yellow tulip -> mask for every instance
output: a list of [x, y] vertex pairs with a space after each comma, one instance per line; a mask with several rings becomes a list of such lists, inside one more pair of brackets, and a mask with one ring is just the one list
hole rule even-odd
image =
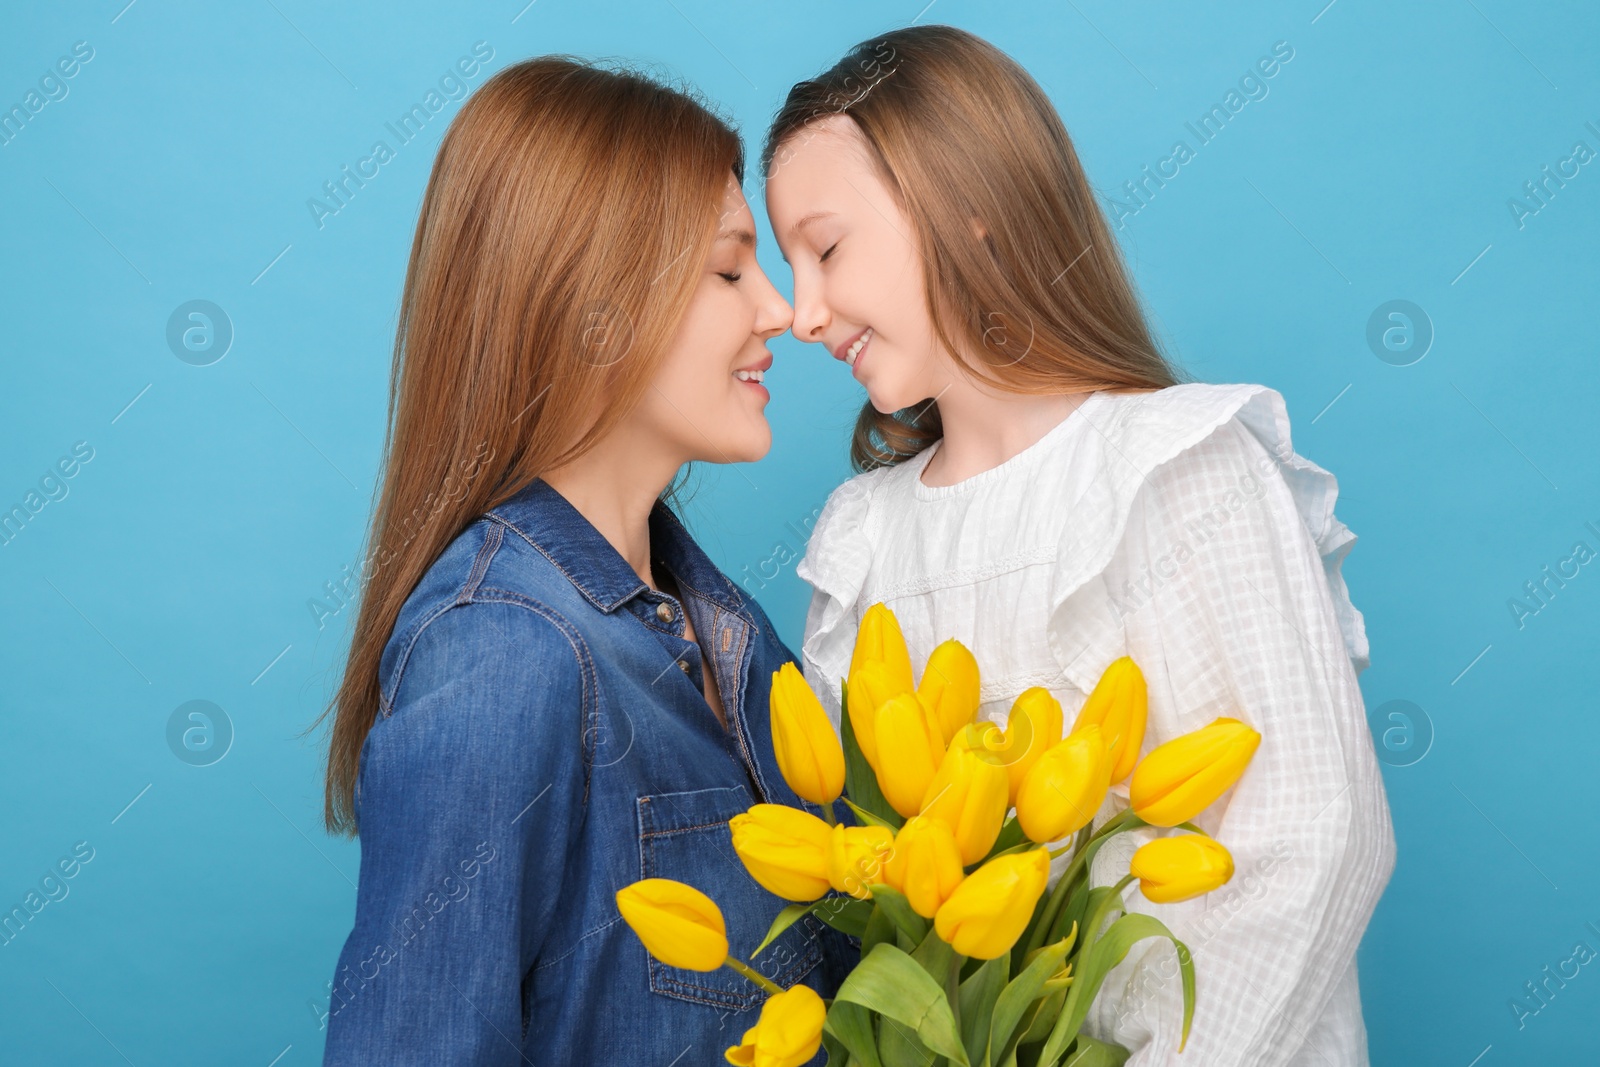
[[739, 1045], [728, 1048], [725, 1054], [727, 1062], [744, 1067], [798, 1067], [812, 1058], [820, 1047], [827, 1008], [821, 997], [807, 985], [795, 985], [783, 992], [770, 996], [764, 1004], [756, 1025], [746, 1030]]
[[950, 639], [937, 646], [929, 657], [916, 693], [934, 715], [940, 725], [943, 738], [948, 743], [962, 727], [972, 722], [979, 707], [980, 686], [978, 664], [972, 653], [958, 641]]
[[1111, 761], [1098, 726], [1090, 725], [1069, 735], [1046, 751], [1028, 772], [1018, 792], [1016, 807], [1019, 822], [1029, 839], [1041, 843], [1059, 840], [1087, 825], [1103, 803], [1110, 784]]
[[1047, 850], [1036, 848], [991, 859], [965, 878], [938, 910], [935, 917], [935, 928], [939, 936], [961, 954], [973, 958], [994, 959], [1011, 949], [1032, 917], [1033, 911], [1048, 882], [1050, 859]]
[[940, 820], [950, 827], [956, 839], [963, 865], [975, 864], [989, 852], [1000, 832], [1009, 804], [1007, 770], [984, 745], [983, 738], [993, 730], [993, 724], [986, 723], [981, 726], [970, 724], [954, 737], [925, 792], [920, 805], [920, 813]]
[[1032, 687], [1020, 694], [1013, 703], [1008, 715], [1002, 750], [1008, 777], [1008, 803], [1014, 806], [1023, 780], [1042, 755], [1062, 739], [1063, 711], [1059, 702], [1044, 688]]
[[871, 900], [870, 884], [882, 881], [884, 866], [893, 849], [894, 831], [877, 825], [856, 826], [835, 825], [830, 835], [828, 853], [828, 879], [833, 888], [864, 900]]
[[847, 703], [851, 726], [862, 754], [875, 770], [877, 765], [877, 751], [875, 717], [878, 709], [894, 697], [904, 694], [914, 694], [914, 690], [908, 686], [901, 687], [892, 670], [880, 661], [868, 660], [852, 670], [847, 682]]
[[1114, 785], [1126, 780], [1135, 768], [1144, 736], [1148, 711], [1147, 686], [1142, 672], [1131, 658], [1124, 656], [1114, 661], [1108, 666], [1078, 714], [1073, 727], [1075, 731], [1089, 724], [1099, 725], [1108, 742], [1113, 765], [1111, 781]]
[[918, 813], [928, 785], [933, 778], [945, 754], [945, 747], [939, 725], [913, 693], [904, 693], [891, 699], [877, 710], [873, 730], [879, 746], [877, 762], [875, 766], [877, 780], [885, 798], [898, 813], [908, 818]]
[[892, 611], [884, 604], [878, 603], [871, 606], [863, 616], [853, 650], [849, 673], [853, 675], [862, 664], [869, 661], [883, 663], [888, 669], [896, 693], [915, 691], [910, 659], [902, 631]]
[[926, 918], [933, 918], [938, 910], [964, 878], [963, 865], [954, 834], [945, 822], [920, 814], [908, 820], [895, 836], [893, 850], [884, 869], [883, 881], [904, 894], [914, 911]]
[[729, 820], [734, 849], [753, 878], [774, 895], [796, 902], [809, 902], [820, 898], [829, 889], [828, 856], [831, 828], [822, 820], [802, 810], [783, 805], [762, 803]]
[[1154, 826], [1172, 827], [1194, 818], [1241, 777], [1261, 741], [1261, 734], [1237, 719], [1222, 717], [1208, 725], [1160, 745], [1137, 764], [1130, 786], [1130, 805], [1140, 818]]
[[698, 971], [713, 971], [727, 960], [729, 949], [724, 918], [714, 901], [692, 886], [668, 879], [649, 878], [632, 883], [615, 893], [618, 910], [652, 956], [667, 965]]
[[784, 778], [796, 795], [824, 807], [833, 804], [842, 793], [845, 777], [844, 755], [840, 742], [821, 704], [793, 662], [787, 662], [773, 675], [770, 704], [771, 727], [776, 758]]
[[1186, 900], [1212, 891], [1227, 883], [1235, 872], [1231, 853], [1221, 844], [1208, 836], [1197, 834], [1187, 834], [1154, 839], [1137, 849], [1130, 860], [1130, 873], [1140, 878], [1140, 891], [1152, 903], [1172, 903]]

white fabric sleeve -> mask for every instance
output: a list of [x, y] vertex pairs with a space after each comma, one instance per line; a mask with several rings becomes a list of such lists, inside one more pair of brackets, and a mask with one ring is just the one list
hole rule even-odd
[[884, 468], [858, 475], [839, 486], [830, 495], [812, 530], [805, 555], [796, 567], [796, 575], [813, 587], [799, 659], [804, 677], [820, 699], [836, 730], [840, 729], [840, 688], [851, 658], [857, 630], [866, 606], [860, 603], [861, 592], [872, 563], [870, 517], [873, 488]]
[[[1306, 1050], [1315, 1033], [1360, 1033], [1359, 999], [1354, 995], [1354, 958], [1363, 933], [1397, 858], [1390, 816], [1352, 660], [1324, 564], [1278, 463], [1236, 418], [1149, 473], [1135, 498], [1125, 533], [1103, 577], [1121, 616], [1129, 655], [1147, 671], [1151, 714], [1144, 750], [1223, 716], [1241, 718], [1263, 734], [1262, 742], [1242, 780], [1196, 821], [1232, 851], [1237, 866], [1232, 883], [1180, 905], [1151, 905], [1134, 885], [1123, 894], [1129, 910], [1157, 916], [1190, 948], [1196, 971], [1196, 1009], [1186, 1049], [1179, 1053], [1183, 1003], [1175, 950], [1165, 939], [1142, 940], [1110, 974], [1088, 1018], [1087, 1032], [1133, 1050], [1127, 1067], [1259, 1067], [1311, 1061], [1337, 1067], [1366, 1063], [1364, 1040]], [[1092, 883], [1109, 884], [1125, 873], [1132, 850], [1158, 833], [1145, 829], [1120, 836], [1096, 858]]]

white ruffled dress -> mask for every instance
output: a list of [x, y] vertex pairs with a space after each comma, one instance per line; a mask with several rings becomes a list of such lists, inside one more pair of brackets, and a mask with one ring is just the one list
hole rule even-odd
[[[1243, 780], [1196, 821], [1231, 849], [1237, 869], [1230, 885], [1187, 903], [1153, 906], [1134, 889], [1125, 894], [1128, 909], [1159, 916], [1194, 955], [1198, 1002], [1188, 1045], [1180, 1056], [1181, 990], [1170, 942], [1141, 941], [1110, 975], [1089, 1016], [1086, 1031], [1134, 1050], [1128, 1065], [1366, 1065], [1355, 950], [1396, 861], [1390, 815], [1356, 677], [1370, 661], [1362, 615], [1351, 602], [1340, 567], [1356, 537], [1334, 516], [1335, 476], [1293, 451], [1283, 398], [1263, 385], [1193, 383], [1142, 393], [1096, 393], [1033, 445], [994, 468], [950, 486], [925, 486], [920, 475], [938, 444], [902, 464], [863, 473], [836, 489], [819, 517], [797, 573], [814, 587], [803, 643], [803, 670], [837, 724], [839, 691], [862, 613], [881, 600], [896, 613], [917, 666], [939, 642], [954, 636], [976, 652], [982, 680], [980, 717], [1003, 723], [1010, 703], [1023, 689], [1042, 685], [1062, 701], [1069, 725], [1108, 663], [1129, 654], [1146, 674], [1151, 704], [1144, 750], [1226, 715], [1252, 724], [1264, 738]], [[1095, 859], [1093, 885], [1116, 882], [1133, 850], [1156, 833], [1148, 829], [1121, 835]], [[1095, 824], [1127, 807], [1125, 783], [1115, 786]]]

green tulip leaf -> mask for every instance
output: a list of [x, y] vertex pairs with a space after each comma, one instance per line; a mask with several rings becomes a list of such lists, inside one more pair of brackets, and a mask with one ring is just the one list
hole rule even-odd
[[[957, 956], [952, 946], [940, 938], [936, 930], [931, 928], [931, 923], [930, 928], [919, 944], [916, 944], [910, 954], [936, 982], [945, 983], [955, 981], [954, 971], [956, 966]], [[947, 985], [947, 1000], [954, 989]]]
[[826, 1022], [822, 1037], [823, 1046], [828, 1055], [825, 1067], [848, 1067], [852, 1060], [848, 1047], [826, 1028]]
[[761, 943], [749, 955], [753, 960], [768, 945], [803, 916], [815, 908], [815, 902], [791, 904], [782, 909], [774, 919]]
[[847, 895], [836, 894], [826, 896], [811, 906], [816, 917], [837, 931], [859, 939], [864, 937], [872, 911], [872, 902], [858, 900]]
[[[1076, 946], [1079, 930], [1075, 920], [1070, 930], [1053, 944], [1058, 944], [1064, 940], [1067, 946], [1065, 954], [1070, 955]], [[1031, 963], [1037, 953], [1043, 951], [1043, 947], [1028, 954], [1023, 961], [1024, 965]]]
[[[1093, 916], [1111, 896], [1116, 895], [1117, 899], [1109, 905], [1112, 909], [1123, 910], [1120, 893], [1115, 886], [1100, 886], [1089, 889], [1081, 896], [1088, 916]], [[1103, 917], [1101, 930], [1084, 929], [1083, 934], [1086, 947], [1094, 943], [1106, 927]]]
[[1076, 927], [1081, 935], [1083, 924], [1090, 913], [1091, 892], [1086, 881], [1080, 881], [1069, 893], [1062, 909], [1053, 926], [1051, 934], [1057, 937], [1062, 936], [1064, 926]]
[[847, 684], [841, 679], [840, 718], [840, 733], [845, 755], [847, 800], [852, 810], [864, 810], [892, 829], [898, 829], [904, 821], [888, 802], [881, 791], [874, 771], [861, 751], [854, 735], [847, 707]]
[[998, 1062], [1013, 1047], [1012, 1038], [1028, 1007], [1037, 999], [1046, 980], [1060, 970], [1063, 961], [1074, 946], [1076, 927], [1073, 936], [1061, 939], [1041, 949], [1018, 976], [1007, 984], [999, 994], [994, 1007], [986, 1042], [990, 1062]]
[[898, 929], [904, 932], [914, 945], [920, 944], [928, 934], [930, 922], [916, 913], [903, 893], [885, 883], [873, 883], [868, 886], [877, 908], [885, 912]]
[[[1114, 1043], [1103, 1042], [1080, 1033], [1074, 1046], [1063, 1053], [1071, 1067], [1122, 1067], [1131, 1055], [1129, 1050]], [[1045, 1061], [1040, 1060], [1041, 1067]]]
[[775, 917], [762, 941], [751, 953], [752, 960], [787, 929], [809, 912], [828, 925], [849, 935], [860, 937], [864, 931], [871, 904], [847, 896], [830, 894], [809, 903], [797, 903], [786, 906]]
[[945, 989], [913, 958], [892, 945], [880, 943], [867, 953], [840, 986], [835, 996], [835, 1005], [844, 1002], [854, 1003], [911, 1029], [926, 1048], [964, 1067], [971, 1067]]
[[1074, 983], [1070, 989], [1063, 1009], [1040, 1055], [1040, 1067], [1054, 1063], [1065, 1054], [1087, 1015], [1091, 1003], [1111, 969], [1121, 962], [1136, 942], [1151, 937], [1165, 937], [1175, 945], [1180, 965], [1184, 1002], [1184, 1013], [1180, 1046], [1186, 1041], [1193, 1015], [1195, 982], [1192, 956], [1186, 946], [1172, 935], [1169, 929], [1154, 917], [1141, 913], [1129, 913], [1116, 920], [1097, 938], [1088, 930], [1083, 953], [1079, 954]]
[[983, 962], [979, 969], [960, 984], [958, 997], [960, 1029], [969, 1060], [976, 1065], [983, 1062], [997, 999], [1006, 983], [1009, 969], [1009, 956], [1003, 955]]
[[825, 1015], [824, 1036], [831, 1034], [848, 1051], [851, 1063], [859, 1064], [863, 1067], [883, 1067], [878, 1053], [876, 1040], [874, 1036], [871, 1011], [862, 1006], [836, 997]]
[[1013, 1042], [1009, 1061], [1014, 1063], [1017, 1049], [1023, 1045], [1045, 1040], [1059, 1016], [1067, 994], [1067, 989], [1061, 989], [1037, 1000], [1019, 1034]]
[[875, 905], [871, 907], [865, 928], [861, 938], [861, 955], [866, 956], [878, 943], [894, 943], [898, 929], [893, 921], [883, 909]]
[[942, 1064], [946, 1062], [932, 1053], [907, 1026], [891, 1018], [886, 1017], [880, 1020], [878, 1040], [879, 1051], [884, 1067], [927, 1067], [934, 1063]]
[[866, 825], [878, 826], [893, 831], [897, 828], [886, 820], [859, 806], [846, 796], [841, 798], [850, 810]]

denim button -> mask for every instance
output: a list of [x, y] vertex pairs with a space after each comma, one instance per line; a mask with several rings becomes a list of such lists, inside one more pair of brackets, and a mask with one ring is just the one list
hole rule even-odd
[[677, 664], [683, 672], [687, 674], [690, 668], [688, 661], [679, 659]]
[[658, 618], [665, 623], [671, 623], [674, 617], [674, 613], [671, 607], [666, 602], [662, 602], [657, 605], [656, 614]]

